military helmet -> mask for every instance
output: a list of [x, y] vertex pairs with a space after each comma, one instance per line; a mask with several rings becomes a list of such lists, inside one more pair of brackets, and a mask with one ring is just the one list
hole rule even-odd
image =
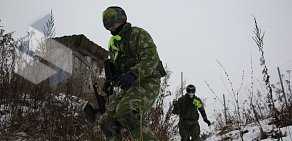
[[196, 91], [196, 87], [193, 85], [191, 84], [187, 86], [186, 89], [187, 93], [195, 93]]
[[127, 17], [125, 11], [120, 7], [116, 6], [112, 6], [110, 7], [109, 7], [104, 11], [102, 17], [103, 15], [103, 23], [105, 28], [108, 29], [114, 25], [114, 24], [119, 22], [123, 23], [127, 21]]

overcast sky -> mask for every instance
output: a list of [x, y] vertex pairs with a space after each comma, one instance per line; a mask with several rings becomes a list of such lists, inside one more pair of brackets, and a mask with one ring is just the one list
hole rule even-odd
[[[111, 34], [103, 28], [101, 16], [102, 12], [109, 6], [116, 5], [124, 8], [128, 16], [128, 20], [132, 25], [141, 27], [147, 30], [153, 38], [162, 61], [167, 64], [172, 72], [171, 81], [171, 91], [180, 85], [180, 72], [184, 73], [187, 84], [191, 83], [197, 86], [197, 95], [203, 99], [206, 99], [207, 109], [209, 112], [218, 106], [218, 101], [214, 100], [214, 96], [204, 82], [206, 80], [221, 99], [223, 93], [227, 93], [223, 82], [220, 76], [224, 78], [224, 73], [216, 61], [218, 59], [224, 66], [228, 72], [235, 88], [238, 89], [241, 83], [242, 71], [245, 71], [243, 87], [245, 90], [250, 87], [250, 64], [252, 55], [256, 87], [261, 90], [262, 80], [261, 69], [259, 65], [259, 60], [260, 54], [255, 44], [252, 39], [254, 26], [253, 15], [257, 18], [260, 29], [265, 30], [264, 47], [266, 62], [274, 84], [278, 80], [276, 68], [278, 65], [283, 73], [288, 69], [292, 69], [292, 0], [286, 0], [200, 0], [146, 0], [142, 1], [134, 0], [87, 0], [82, 1], [78, 0], [48, 0], [44, 1], [40, 0], [1, 0], [0, 18], [7, 31], [16, 31], [16, 36], [24, 35], [27, 30], [29, 25], [49, 13], [52, 8], [55, 18], [56, 36], [60, 36], [76, 34], [85, 34], [90, 40], [107, 49], [107, 44]], [[244, 97], [249, 94], [243, 90], [239, 97]]]

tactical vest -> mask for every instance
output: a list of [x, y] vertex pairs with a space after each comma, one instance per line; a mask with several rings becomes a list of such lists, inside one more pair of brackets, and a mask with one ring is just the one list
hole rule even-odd
[[199, 118], [198, 108], [201, 108], [202, 106], [202, 104], [200, 100], [196, 97], [190, 98], [186, 95], [185, 95], [180, 98], [179, 98], [177, 103], [179, 115], [182, 120], [198, 120]]

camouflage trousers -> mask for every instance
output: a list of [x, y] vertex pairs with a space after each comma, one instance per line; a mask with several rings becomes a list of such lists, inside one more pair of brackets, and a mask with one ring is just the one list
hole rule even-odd
[[180, 119], [178, 126], [179, 126], [179, 133], [181, 137], [181, 141], [200, 141], [200, 136], [199, 138], [200, 132], [200, 128], [199, 124], [197, 120], [184, 120]]
[[[158, 140], [154, 134], [151, 129], [145, 121], [145, 117], [144, 114], [150, 110], [156, 99], [159, 93], [160, 87], [160, 78], [152, 79], [147, 79], [140, 82], [140, 85], [137, 79], [133, 86], [129, 90], [119, 93], [111, 103], [107, 106], [105, 115], [104, 119], [111, 120], [115, 123], [119, 122], [118, 123], [121, 127], [125, 127], [130, 130], [130, 135], [134, 140], [138, 140], [143, 139], [145, 141]], [[123, 135], [118, 130], [111, 138], [106, 140], [112, 140], [116, 141], [123, 140]], [[124, 115], [129, 115], [130, 112], [133, 117], [129, 121]], [[133, 128], [128, 126], [134, 125], [136, 126]], [[142, 139], [141, 137], [141, 132], [142, 133]], [[142, 129], [142, 132], [139, 131]], [[141, 117], [142, 114], [142, 119]], [[141, 123], [142, 120], [142, 125]]]

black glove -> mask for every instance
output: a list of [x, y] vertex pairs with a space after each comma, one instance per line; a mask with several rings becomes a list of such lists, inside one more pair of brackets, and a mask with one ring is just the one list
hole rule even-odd
[[119, 85], [121, 86], [121, 89], [126, 90], [127, 90], [134, 84], [135, 80], [135, 75], [132, 73], [126, 73], [122, 75], [120, 79]]
[[209, 127], [211, 124], [211, 123], [208, 119], [204, 119], [204, 122], [208, 124]]

